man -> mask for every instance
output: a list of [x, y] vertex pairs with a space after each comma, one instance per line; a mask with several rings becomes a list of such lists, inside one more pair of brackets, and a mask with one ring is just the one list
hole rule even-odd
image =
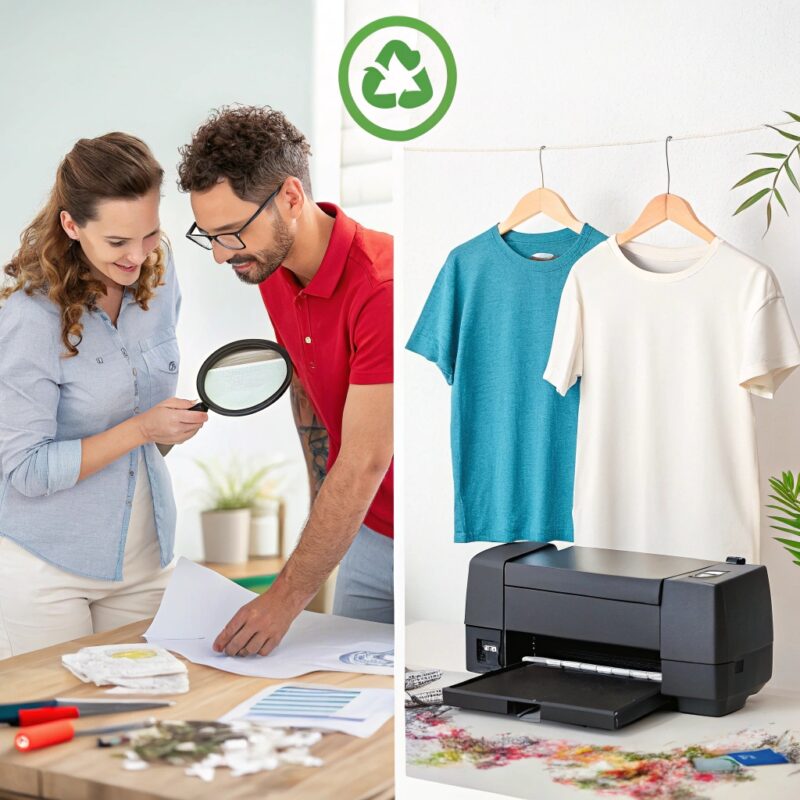
[[336, 565], [340, 564], [333, 608], [335, 614], [385, 622], [393, 622], [393, 574], [392, 285], [393, 253], [391, 236], [362, 228], [334, 205], [312, 201], [308, 164], [310, 148], [304, 136], [280, 112], [266, 107], [235, 106], [218, 109], [196, 132], [190, 144], [182, 148], [178, 185], [189, 194], [196, 222], [186, 236], [212, 251], [217, 264], [227, 263], [241, 281], [258, 286], [279, 342], [288, 350], [296, 370], [291, 389], [293, 410], [308, 468], [311, 490], [311, 510], [295, 550], [269, 590], [238, 611], [214, 641], [214, 649], [232, 655], [268, 654], [276, 647], [296, 616], [314, 596]]

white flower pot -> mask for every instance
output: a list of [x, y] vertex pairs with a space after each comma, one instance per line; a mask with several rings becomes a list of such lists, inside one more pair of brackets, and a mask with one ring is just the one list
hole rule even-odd
[[250, 519], [251, 513], [249, 508], [241, 509], [213, 511], [203, 511], [201, 517], [205, 561], [217, 563], [245, 563], [248, 559], [248, 555], [250, 535]]
[[280, 555], [280, 525], [279, 514], [280, 504], [278, 500], [260, 500], [257, 506], [251, 508], [249, 555], [255, 557], [271, 557]]

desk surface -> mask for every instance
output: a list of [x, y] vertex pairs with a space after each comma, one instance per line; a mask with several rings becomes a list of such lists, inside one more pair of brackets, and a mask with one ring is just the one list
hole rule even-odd
[[[211, 784], [185, 775], [180, 767], [158, 765], [139, 772], [126, 771], [112, 754], [122, 752], [122, 748], [97, 750], [95, 737], [82, 737], [66, 743], [30, 753], [18, 753], [12, 745], [16, 728], [0, 727], [0, 798], [46, 797], [55, 800], [81, 800], [112, 797], [116, 800], [148, 800], [152, 798], [185, 798], [195, 800], [263, 798], [268, 795], [283, 800], [315, 800], [336, 796], [353, 800], [386, 800], [393, 797], [393, 723], [390, 719], [373, 737], [362, 739], [338, 733], [327, 734], [311, 751], [325, 762], [321, 768], [289, 767], [234, 779], [226, 768], [219, 769]], [[76, 697], [113, 697], [92, 684], [83, 684], [59, 663], [61, 655], [89, 645], [140, 641], [149, 619], [117, 629], [0, 661], [0, 703], [59, 696]], [[149, 698], [176, 700], [175, 706], [157, 710], [91, 717], [75, 721], [76, 729], [112, 725], [154, 716], [165, 719], [190, 720], [214, 720], [264, 687], [283, 681], [243, 677], [187, 662], [191, 687], [189, 694]], [[317, 672], [292, 680], [341, 686], [391, 688], [392, 678], [349, 673]]]
[[[749, 698], [743, 709], [725, 717], [707, 717], [667, 711], [656, 712], [635, 723], [616, 731], [608, 731], [542, 722], [526, 722], [502, 715], [459, 710], [451, 712], [448, 717], [454, 725], [486, 743], [503, 736], [538, 737], [588, 745], [617, 745], [624, 749], [655, 753], [691, 744], [712, 742], [745, 731], [764, 731], [778, 735], [791, 730], [795, 739], [800, 737], [800, 693], [781, 691], [769, 685]], [[397, 792], [402, 797], [413, 797], [417, 800], [461, 800], [471, 798], [535, 797], [540, 800], [598, 797], [597, 793], [557, 782], [557, 769], [546, 767], [544, 759], [521, 759], [500, 768], [478, 769], [466, 759], [460, 762], [411, 763], [397, 772]], [[405, 659], [408, 666], [416, 668], [438, 667], [445, 672], [441, 682], [424, 687], [446, 686], [470, 676], [465, 670], [464, 624], [418, 621], [407, 625], [405, 635]], [[693, 797], [712, 797], [716, 800], [793, 800], [800, 795], [800, 771], [795, 763], [755, 768], [753, 782], [703, 786], [707, 791], [697, 790]], [[614, 797], [631, 798], [633, 793], [621, 792]], [[661, 797], [671, 796], [665, 786]]]

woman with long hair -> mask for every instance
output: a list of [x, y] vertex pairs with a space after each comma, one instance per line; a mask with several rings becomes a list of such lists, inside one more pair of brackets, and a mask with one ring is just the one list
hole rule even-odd
[[123, 133], [112, 133], [78, 141], [59, 166], [49, 200], [22, 234], [20, 247], [4, 269], [11, 281], [0, 293], [0, 527], [0, 659], [125, 624], [154, 615], [172, 568], [176, 512], [169, 474], [157, 444], [177, 444], [192, 438], [207, 419], [206, 413], [188, 410], [195, 401], [174, 398], [180, 361], [176, 333], [180, 294], [171, 253], [160, 231], [159, 206], [163, 170], [143, 141]]

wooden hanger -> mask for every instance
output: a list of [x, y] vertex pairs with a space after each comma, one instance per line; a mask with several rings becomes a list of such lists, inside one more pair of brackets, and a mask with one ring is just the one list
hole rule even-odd
[[665, 151], [667, 167], [667, 192], [656, 196], [649, 201], [639, 216], [631, 226], [616, 235], [617, 244], [622, 245], [634, 239], [668, 220], [676, 224], [707, 242], [711, 242], [716, 236], [712, 231], [699, 220], [688, 201], [677, 195], [670, 193], [670, 176], [668, 152], [668, 143], [673, 137], [668, 135], [665, 142]]
[[555, 221], [577, 233], [581, 232], [583, 225], [573, 214], [562, 197], [554, 191], [544, 187], [544, 181], [542, 163], [542, 153], [544, 146], [539, 148], [539, 160], [542, 183], [541, 187], [526, 194], [520, 199], [509, 216], [502, 222], [498, 224], [499, 233], [503, 235], [517, 226], [538, 214], [543, 213]]

